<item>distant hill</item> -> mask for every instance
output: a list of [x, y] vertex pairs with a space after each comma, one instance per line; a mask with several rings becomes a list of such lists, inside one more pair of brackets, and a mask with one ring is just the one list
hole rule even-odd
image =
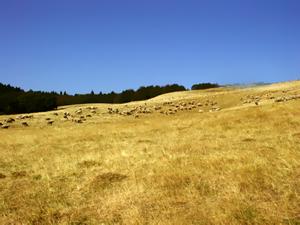
[[273, 83], [259, 82], [255, 82], [253, 83], [242, 83], [228, 84], [225, 86], [234, 87], [245, 88], [250, 87], [263, 86], [272, 84]]

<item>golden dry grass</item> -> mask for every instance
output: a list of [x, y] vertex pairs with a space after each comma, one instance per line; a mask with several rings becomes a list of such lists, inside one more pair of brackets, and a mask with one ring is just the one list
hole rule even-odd
[[[204, 101], [207, 97], [216, 100], [223, 109], [218, 112], [208, 112], [200, 113], [196, 110], [184, 111], [168, 116], [158, 113], [147, 114], [140, 117], [109, 115], [105, 110], [110, 105], [98, 104], [98, 113], [82, 124], [62, 121], [60, 116], [54, 117], [52, 112], [34, 114], [34, 118], [28, 121], [30, 127], [22, 127], [18, 121], [8, 129], [0, 129], [0, 224], [200, 224], [300, 224], [300, 99], [277, 103], [267, 99], [257, 106], [253, 104], [242, 104], [240, 98], [249, 95], [264, 95], [270, 93], [276, 96], [284, 94], [300, 94], [300, 82], [289, 82], [269, 86], [243, 89], [229, 88], [168, 94], [146, 101], [148, 106], [166, 101], [184, 101], [195, 100]], [[57, 112], [67, 111], [74, 112], [79, 106], [69, 106]], [[52, 117], [55, 121], [51, 127], [46, 124], [45, 117]], [[145, 102], [136, 102], [126, 106], [144, 105]], [[1, 116], [1, 121], [9, 116]], [[124, 108], [124, 105], [114, 107]]]

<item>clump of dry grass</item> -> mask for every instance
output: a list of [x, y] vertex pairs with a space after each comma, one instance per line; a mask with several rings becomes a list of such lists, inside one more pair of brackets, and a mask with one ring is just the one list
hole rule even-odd
[[109, 172], [107, 173], [105, 173], [98, 175], [92, 180], [91, 185], [94, 189], [103, 188], [107, 188], [114, 184], [122, 181], [127, 178], [127, 176], [122, 174], [117, 173], [113, 173]]
[[[44, 120], [52, 112], [37, 114], [29, 127], [13, 127], [7, 130], [0, 130], [0, 224], [295, 224], [300, 224], [300, 138], [299, 131], [300, 123], [299, 100], [273, 104], [261, 104], [257, 106], [240, 106], [239, 101], [241, 96], [271, 90], [275, 93], [276, 87], [272, 86], [263, 88], [225, 90], [218, 92], [191, 92], [192, 98], [202, 98], [204, 94], [210, 98], [217, 93], [218, 101], [223, 103], [223, 111], [212, 113], [183, 112], [170, 116], [157, 114], [142, 116], [137, 120], [130, 117], [94, 116], [90, 122], [79, 124], [56, 121], [52, 126], [47, 126]], [[167, 95], [167, 97], [184, 99], [189, 97], [189, 92]], [[293, 84], [278, 85], [279, 91], [283, 88], [295, 88]], [[158, 102], [164, 100], [163, 96], [150, 101]], [[99, 106], [99, 110], [107, 105]]]
[[87, 168], [96, 167], [101, 165], [100, 163], [93, 160], [85, 160], [79, 163], [78, 164], [79, 167], [82, 168]]

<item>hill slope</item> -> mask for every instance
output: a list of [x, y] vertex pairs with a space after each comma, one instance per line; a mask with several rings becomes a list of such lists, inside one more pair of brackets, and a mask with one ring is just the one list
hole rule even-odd
[[300, 224], [300, 82], [296, 81], [251, 88], [224, 88], [201, 91], [180, 92], [163, 95], [150, 100], [119, 105], [97, 104], [67, 106], [52, 112], [10, 116], [14, 122], [7, 116], [0, 116], [0, 122], [10, 127], [0, 130], [0, 224], [191, 224]]

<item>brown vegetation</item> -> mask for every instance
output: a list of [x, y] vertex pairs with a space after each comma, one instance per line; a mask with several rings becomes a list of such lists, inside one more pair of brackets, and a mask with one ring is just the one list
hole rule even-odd
[[[300, 95], [300, 81], [246, 89], [222, 88], [215, 90], [181, 92], [164, 95], [147, 101], [115, 105], [102, 104], [92, 105], [69, 106], [54, 112], [36, 113], [30, 120], [30, 126], [26, 127], [14, 115], [15, 122], [9, 123], [9, 129], [0, 129], [0, 224], [295, 224], [300, 224], [300, 99], [294, 96]], [[0, 121], [6, 126], [7, 116], [0, 116]], [[50, 126], [46, 125], [48, 121], [56, 121]], [[80, 107], [82, 113], [76, 115]], [[85, 120], [79, 119], [83, 115]], [[276, 101], [280, 98], [286, 100]]]

